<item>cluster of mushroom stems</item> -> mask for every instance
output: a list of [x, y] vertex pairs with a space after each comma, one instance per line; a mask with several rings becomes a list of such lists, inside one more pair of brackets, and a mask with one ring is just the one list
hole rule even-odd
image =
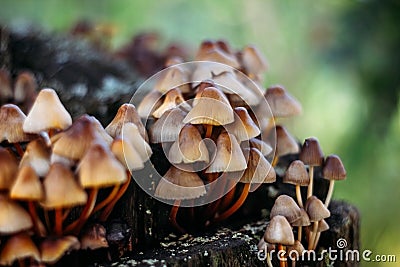
[[132, 171], [142, 169], [152, 153], [147, 140], [147, 133], [134, 106], [126, 103], [120, 107], [115, 117], [105, 129], [94, 116], [83, 115], [73, 121], [54, 90], [47, 88], [36, 93], [26, 115], [16, 104], [5, 104], [0, 109], [0, 209], [3, 213], [0, 217], [0, 228], [1, 240], [0, 265], [11, 265], [17, 260], [20, 266], [54, 264], [70, 251], [81, 249], [97, 249], [107, 247], [106, 231], [102, 224], [107, 220], [117, 202], [125, 192], [130, 184]]

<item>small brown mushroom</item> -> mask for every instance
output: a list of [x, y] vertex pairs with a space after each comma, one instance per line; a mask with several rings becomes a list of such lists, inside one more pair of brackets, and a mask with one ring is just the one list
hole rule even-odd
[[153, 112], [162, 104], [162, 101], [161, 101], [163, 94], [156, 90], [151, 90], [141, 101], [137, 109], [138, 113], [141, 118], [148, 119]]
[[301, 217], [301, 211], [299, 207], [292, 197], [285, 195], [280, 195], [275, 201], [274, 205], [271, 210], [270, 215], [271, 220], [274, 216], [280, 215], [285, 217], [289, 223], [293, 223]]
[[234, 122], [225, 126], [226, 131], [236, 136], [236, 137], [239, 143], [240, 142], [248, 140], [257, 136], [261, 133], [259, 128], [258, 127], [254, 122], [249, 115], [247, 110], [245, 108], [241, 107], [237, 107], [233, 109], [235, 113], [236, 114]]
[[[23, 263], [23, 260], [28, 259], [28, 258], [38, 262], [40, 261], [40, 254], [38, 249], [28, 234], [24, 232], [11, 236], [5, 243], [0, 255], [0, 264], [10, 266], [17, 260]], [[20, 265], [23, 266], [25, 265]]]
[[261, 73], [267, 70], [267, 65], [266, 60], [258, 48], [252, 45], [248, 45], [242, 49], [241, 56], [241, 64], [244, 68], [246, 73], [249, 77], [251, 79], [257, 78]]
[[276, 135], [276, 149], [273, 161], [272, 162], [272, 166], [274, 167], [278, 164], [279, 157], [290, 154], [294, 154], [299, 152], [299, 146], [297, 142], [284, 127], [279, 125], [275, 127]]
[[322, 172], [322, 177], [330, 181], [329, 187], [325, 202], [325, 206], [328, 207], [333, 193], [334, 185], [335, 181], [342, 180], [346, 179], [346, 171], [343, 164], [340, 159], [339, 156], [335, 155], [330, 155], [326, 158], [325, 163]]
[[161, 72], [161, 76], [157, 81], [154, 87], [154, 89], [162, 93], [163, 94], [167, 93], [168, 91], [172, 89], [177, 88], [183, 93], [189, 93], [191, 90], [189, 82], [189, 75], [188, 71], [185, 70], [184, 67], [178, 65], [176, 66], [170, 66], [166, 69]]
[[250, 146], [251, 148], [255, 148], [257, 149], [265, 156], [269, 155], [273, 150], [273, 148], [268, 144], [262, 140], [255, 138], [251, 138], [249, 141]]
[[305, 208], [300, 208], [301, 214], [300, 218], [290, 224], [294, 227], [298, 227], [298, 236], [297, 240], [301, 241], [302, 239], [302, 231], [304, 226], [309, 226], [311, 223], [309, 217], [307, 213], [304, 209]]
[[177, 140], [180, 132], [184, 125], [183, 120], [187, 114], [186, 112], [182, 110], [178, 107], [165, 111], [163, 114], [151, 127], [149, 132], [150, 136], [150, 141], [153, 143], [160, 143], [173, 142]]
[[299, 159], [309, 166], [309, 173], [310, 181], [308, 187], [307, 194], [307, 198], [309, 198], [313, 193], [313, 187], [314, 167], [317, 166], [321, 166], [323, 163], [324, 157], [318, 141], [316, 138], [310, 137], [312, 138], [307, 138], [304, 142], [299, 155]]
[[310, 233], [310, 235], [308, 241], [308, 249], [310, 250], [314, 247], [314, 243], [315, 237], [317, 233], [319, 222], [320, 221], [329, 217], [330, 217], [330, 212], [324, 205], [321, 200], [314, 196], [312, 196], [308, 198], [306, 202], [305, 209], [309, 216], [310, 220], [310, 222], [313, 222], [313, 227]]
[[14, 182], [18, 169], [17, 161], [13, 155], [8, 151], [0, 146], [0, 190], [7, 190], [11, 187]]
[[297, 201], [300, 207], [303, 208], [303, 204], [300, 187], [303, 186], [308, 186], [309, 182], [309, 177], [307, 171], [303, 162], [299, 160], [296, 160], [291, 163], [286, 171], [285, 175], [283, 179], [283, 182], [295, 185], [296, 189], [296, 193]]
[[0, 234], [4, 234], [9, 235], [30, 229], [33, 225], [31, 218], [28, 212], [24, 211], [26, 210], [16, 202], [10, 199], [6, 196], [4, 194], [0, 194]]
[[80, 244], [78, 239], [74, 236], [63, 236], [59, 237], [49, 237], [42, 241], [40, 245], [41, 261], [48, 264], [54, 264], [62, 258], [66, 254], [71, 251], [80, 249]]
[[45, 144], [44, 140], [40, 138], [32, 141], [28, 144], [19, 165], [21, 169], [21, 167], [28, 165], [32, 167], [38, 176], [43, 177], [46, 175], [50, 167], [50, 157], [51, 151], [49, 147]]
[[0, 102], [8, 102], [13, 96], [13, 90], [11, 84], [10, 74], [9, 73], [6, 69], [2, 68], [0, 70]]
[[24, 110], [28, 110], [31, 106], [35, 99], [37, 94], [36, 90], [37, 88], [37, 84], [36, 80], [34, 76], [31, 72], [27, 71], [22, 72], [17, 75], [14, 86], [14, 100], [18, 105], [22, 105], [22, 106]]
[[128, 122], [123, 125], [121, 137], [126, 141], [130, 142], [135, 149], [139, 154], [140, 155], [143, 162], [147, 161], [150, 157], [152, 155], [152, 151], [150, 146], [140, 134], [138, 129], [136, 125]]
[[188, 112], [191, 108], [189, 104], [185, 102], [185, 100], [182, 95], [182, 94], [179, 89], [173, 89], [168, 91], [165, 95], [163, 103], [152, 113], [153, 116], [158, 119], [159, 118], [168, 110], [178, 107], [178, 106]]
[[108, 247], [108, 243], [106, 237], [106, 229], [101, 225], [96, 223], [85, 229], [83, 233], [80, 238], [81, 248], [82, 249], [87, 249], [94, 250]]

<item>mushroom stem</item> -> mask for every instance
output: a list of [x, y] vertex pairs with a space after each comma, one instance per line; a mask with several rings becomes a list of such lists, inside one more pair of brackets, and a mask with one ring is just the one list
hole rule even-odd
[[205, 138], [210, 138], [212, 134], [213, 126], [208, 124], [206, 124], [205, 127], [206, 127], [206, 131]]
[[63, 214], [63, 221], [66, 220], [66, 219], [71, 211], [71, 208], [67, 208], [67, 210], [66, 208]]
[[249, 192], [250, 184], [251, 183], [246, 183], [240, 196], [234, 204], [233, 206], [232, 206], [227, 210], [216, 218], [214, 220], [215, 223], [220, 222], [226, 219], [236, 212], [243, 204], [245, 201]]
[[74, 234], [78, 234], [82, 227], [90, 216], [93, 210], [96, 200], [98, 192], [98, 188], [93, 188], [90, 193], [89, 197], [83, 210], [80, 216], [77, 220], [66, 227], [65, 232], [69, 232], [67, 233], [73, 232]]
[[20, 144], [18, 143], [13, 143], [14, 146], [19, 156], [22, 157], [24, 153], [24, 152]]
[[328, 207], [329, 205], [333, 194], [334, 188], [334, 186], [335, 180], [330, 180], [329, 188], [328, 191], [325, 202], [325, 207], [329, 208]]
[[219, 210], [218, 210], [220, 213], [226, 210], [227, 206], [231, 204], [233, 199], [235, 195], [236, 187], [235, 188], [236, 182], [237, 181], [229, 181], [228, 184], [228, 188], [233, 188], [223, 197], [222, 202], [219, 206]]
[[303, 208], [303, 203], [302, 198], [300, 185], [296, 185], [296, 195], [298, 203], [300, 208]]
[[51, 141], [48, 133], [44, 131], [40, 132], [39, 134], [43, 139], [46, 145], [49, 147], [51, 146]]
[[95, 206], [92, 213], [94, 213], [98, 211], [110, 203], [116, 196], [120, 188], [120, 186], [118, 185], [116, 186], [114, 186], [112, 190], [108, 196], [103, 200]]
[[313, 194], [313, 184], [314, 170], [314, 166], [309, 166], [309, 175], [310, 179], [307, 192], [307, 198], [311, 197]]
[[[223, 195], [227, 180], [226, 181], [225, 173], [222, 173], [222, 174], [219, 180], [215, 181], [216, 185], [212, 188], [215, 189], [219, 189], [217, 193], [218, 195], [218, 199], [217, 199], [208, 206], [205, 213], [205, 218], [214, 217], [215, 214], [220, 205]], [[205, 224], [208, 225], [208, 223]]]
[[297, 238], [301, 243], [302, 237], [302, 226], [298, 226], [298, 238]]
[[269, 267], [273, 267], [270, 255], [270, 254], [267, 250], [267, 266]]
[[312, 232], [311, 230], [310, 236], [308, 242], [308, 250], [312, 250], [312, 249], [314, 245], [314, 241], [318, 228], [319, 223], [317, 220], [315, 223], [314, 221]]
[[274, 167], [277, 165], [277, 164], [279, 160], [279, 156], [275, 155], [274, 156], [271, 164], [273, 168]]
[[313, 248], [311, 249], [315, 250], [318, 244], [320, 236], [321, 236], [321, 232], [318, 232], [315, 237], [315, 239], [313, 243]]
[[43, 225], [38, 216], [34, 201], [28, 201], [28, 208], [30, 215], [32, 219], [34, 230], [37, 235], [41, 237], [47, 236], [46, 235], [46, 231], [43, 227]]
[[182, 200], [175, 200], [173, 207], [172, 207], [170, 212], [169, 219], [171, 223], [179, 232], [183, 234], [186, 233], [186, 230], [179, 225], [176, 219], [179, 208], [181, 201]]
[[57, 236], [61, 236], [62, 234], [63, 215], [63, 211], [62, 208], [59, 208], [55, 209], [55, 226], [54, 231]]
[[[280, 258], [279, 257], [280, 266], [281, 267], [285, 267], [287, 266], [287, 262], [283, 260]], [[285, 251], [285, 248], [282, 244], [278, 244], [278, 254], [279, 252], [280, 251]], [[280, 257], [282, 256], [278, 256]]]
[[118, 201], [124, 194], [127, 190], [130, 184], [131, 178], [129, 171], [127, 172], [128, 176], [127, 180], [119, 190], [115, 197], [113, 199], [104, 209], [99, 218], [99, 220], [103, 222], [107, 220], [112, 211], [114, 207]]

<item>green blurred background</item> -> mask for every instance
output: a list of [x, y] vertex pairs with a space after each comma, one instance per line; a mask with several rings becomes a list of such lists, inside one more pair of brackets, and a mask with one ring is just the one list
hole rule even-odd
[[[317, 136], [325, 153], [335, 153], [340, 155], [348, 171], [348, 179], [336, 185], [335, 198], [344, 199], [358, 206], [362, 215], [362, 248], [372, 250], [374, 254], [395, 254], [400, 263], [400, 214], [399, 210], [400, 198], [400, 110], [399, 106], [400, 76], [400, 1], [338, 1], [281, 1], [246, 0], [234, 1], [186, 1], [180, 0], [158, 1], [99, 0], [95, 1], [74, 0], [64, 1], [28, 1], [2, 0], [0, 4], [0, 23], [8, 24], [33, 23], [51, 31], [66, 31], [79, 19], [84, 18], [103, 23], [110, 23], [116, 27], [117, 32], [112, 44], [115, 49], [129, 41], [134, 34], [145, 31], [155, 31], [161, 33], [165, 43], [176, 41], [183, 43], [194, 51], [202, 40], [208, 38], [225, 39], [238, 49], [248, 43], [256, 44], [267, 58], [270, 66], [264, 85], [282, 84], [303, 103], [303, 115], [285, 122], [292, 133], [301, 140], [310, 136]], [[369, 266], [398, 266], [398, 263], [375, 263]]]

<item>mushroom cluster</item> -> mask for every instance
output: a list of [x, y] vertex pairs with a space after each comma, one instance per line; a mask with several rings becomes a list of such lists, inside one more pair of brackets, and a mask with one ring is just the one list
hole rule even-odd
[[142, 169], [152, 153], [147, 141], [147, 133], [133, 105], [125, 104], [121, 106], [112, 122], [105, 129], [94, 116], [85, 114], [73, 121], [70, 115], [61, 102], [53, 89], [42, 89], [37, 95], [27, 115], [15, 104], [4, 104], [0, 109], [0, 209], [3, 215], [0, 216], [0, 265], [11, 265], [18, 260], [21, 267], [28, 263], [53, 264], [71, 250], [84, 249], [96, 249], [108, 246], [105, 236], [105, 229], [100, 223], [106, 221], [117, 202], [126, 191], [131, 180], [131, 171]]

